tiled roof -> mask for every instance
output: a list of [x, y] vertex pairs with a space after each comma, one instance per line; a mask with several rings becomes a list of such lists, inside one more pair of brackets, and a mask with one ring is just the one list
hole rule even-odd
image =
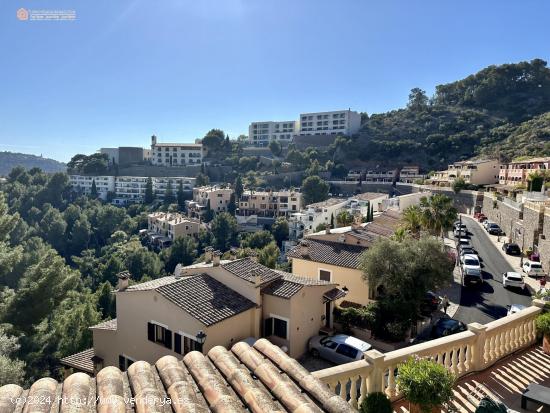
[[327, 281], [318, 280], [310, 277], [303, 277], [282, 271], [274, 270], [283, 277], [272, 282], [262, 289], [262, 293], [288, 299], [295, 295], [297, 293], [305, 286], [316, 286], [335, 285]]
[[207, 326], [209, 326], [228, 318], [255, 307], [256, 304], [241, 295], [213, 278], [205, 274], [201, 274], [180, 279], [176, 282], [161, 286], [155, 289], [160, 294]]
[[[60, 362], [62, 365], [70, 367], [83, 372], [89, 373], [93, 373], [94, 369], [94, 364], [92, 360], [94, 356], [94, 349], [90, 348], [81, 352], [71, 355], [61, 359]], [[2, 404], [1, 401], [1, 390], [0, 393], [0, 412], [4, 412], [1, 408]]]
[[137, 284], [132, 285], [126, 288], [123, 292], [130, 291], [145, 291], [155, 289], [159, 287], [173, 283], [179, 280], [177, 277], [171, 276], [164, 277], [145, 282]]
[[[114, 366], [105, 367], [93, 378], [83, 373], [73, 373], [60, 384], [51, 378], [43, 378], [33, 383], [28, 392], [18, 385], [10, 384], [0, 387], [0, 412], [6, 413], [42, 411], [51, 413], [68, 412], [105, 413], [136, 413], [233, 412], [319, 412], [339, 413], [356, 412], [352, 407], [296, 361], [265, 339], [260, 339], [252, 347], [241, 341], [228, 350], [220, 346], [212, 348], [206, 356], [196, 351], [186, 354], [182, 361], [173, 356], [164, 356], [153, 365], [143, 361], [134, 362], [124, 373]], [[43, 404], [38, 407], [30, 404], [38, 397]], [[61, 396], [64, 403], [58, 403]]]
[[330, 264], [343, 267], [352, 268], [358, 268], [360, 256], [368, 248], [357, 245], [352, 245], [339, 242], [314, 239], [310, 238], [304, 240], [287, 254], [288, 257], [301, 259]]
[[347, 291], [343, 289], [335, 288], [332, 289], [324, 293], [323, 297], [328, 301], [334, 301], [344, 297], [347, 295]]
[[387, 194], [382, 193], [370, 192], [367, 192], [358, 194], [352, 196], [352, 199], [356, 199], [369, 201], [372, 200], [387, 196]]
[[117, 319], [115, 318], [111, 320], [104, 321], [96, 325], [90, 327], [90, 329], [110, 330], [117, 330]]
[[245, 258], [243, 259], [235, 260], [225, 264], [222, 264], [222, 268], [228, 271], [234, 275], [251, 283], [255, 283], [255, 278], [258, 274], [260, 277], [260, 283], [263, 284], [270, 282], [281, 277], [281, 275], [276, 271], [262, 265], [250, 258]]

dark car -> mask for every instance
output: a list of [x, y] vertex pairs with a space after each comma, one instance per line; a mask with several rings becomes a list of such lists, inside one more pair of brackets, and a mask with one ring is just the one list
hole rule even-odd
[[506, 254], [511, 255], [521, 255], [521, 250], [518, 244], [512, 243], [504, 243], [502, 247], [502, 249]]
[[477, 251], [472, 247], [471, 246], [467, 246], [460, 249], [460, 254], [463, 255], [470, 254], [477, 255]]
[[440, 298], [434, 293], [430, 291], [428, 292], [427, 292], [421, 304], [421, 311], [422, 315], [428, 316], [438, 309], [441, 302]]
[[457, 320], [450, 318], [440, 318], [433, 327], [431, 333], [431, 338], [438, 338], [447, 336], [468, 330], [465, 324]]
[[504, 233], [498, 224], [489, 224], [487, 228], [487, 232], [492, 235], [503, 235]]

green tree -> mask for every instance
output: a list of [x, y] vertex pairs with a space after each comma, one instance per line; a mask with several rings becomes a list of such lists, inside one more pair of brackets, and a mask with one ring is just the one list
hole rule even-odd
[[11, 336], [2, 328], [0, 328], [0, 387], [9, 384], [16, 384], [23, 385], [25, 363], [17, 359], [16, 355], [20, 347], [17, 337]]
[[92, 230], [90, 224], [85, 215], [82, 215], [74, 224], [70, 235], [69, 246], [69, 253], [72, 255], [78, 255], [85, 249], [87, 249], [89, 244], [92, 233]]
[[415, 111], [422, 110], [427, 107], [428, 99], [425, 91], [419, 88], [412, 88], [409, 95], [408, 108]]
[[210, 199], [208, 199], [206, 207], [204, 212], [202, 216], [203, 221], [207, 223], [213, 220], [215, 215], [215, 214], [213, 209], [211, 208]]
[[282, 148], [281, 143], [275, 140], [271, 140], [268, 146], [271, 152], [274, 156], [280, 156], [282, 152]]
[[281, 246], [284, 241], [289, 239], [289, 225], [287, 220], [283, 217], [278, 217], [275, 221], [271, 228], [271, 232], [278, 246]]
[[241, 248], [259, 249], [263, 248], [275, 240], [273, 236], [269, 231], [263, 230], [259, 231], [253, 233], [247, 234], [242, 238], [240, 244]]
[[164, 201], [164, 205], [169, 205], [175, 202], [176, 199], [175, 199], [172, 187], [172, 181], [169, 179], [167, 183], [167, 187], [165, 191], [164, 198], [163, 203]]
[[153, 182], [151, 177], [148, 177], [146, 182], [144, 198], [144, 202], [147, 204], [151, 204], [154, 200], [155, 199], [155, 195], [153, 187]]
[[420, 235], [421, 231], [423, 227], [423, 212], [419, 205], [411, 205], [404, 210], [402, 216], [402, 223], [401, 227], [407, 232], [417, 239]]
[[302, 183], [301, 190], [304, 204], [307, 205], [314, 203], [323, 201], [327, 199], [329, 190], [329, 184], [317, 176], [308, 176]]
[[236, 211], [237, 207], [236, 199], [235, 197], [235, 193], [232, 193], [230, 196], [229, 205], [228, 203], [227, 209], [228, 213], [229, 213], [233, 216], [235, 216]]
[[280, 251], [275, 242], [273, 241], [261, 249], [258, 253], [258, 262], [263, 265], [270, 268], [276, 268], [277, 261], [279, 257]]
[[172, 274], [177, 264], [181, 264], [185, 266], [192, 264], [197, 255], [197, 244], [194, 238], [186, 236], [176, 238], [172, 246], [162, 253], [165, 263], [165, 271]]
[[225, 134], [222, 130], [218, 129], [211, 129], [204, 137], [202, 140], [202, 144], [206, 147], [209, 152], [218, 152], [222, 150], [224, 145]]
[[240, 200], [241, 197], [244, 191], [244, 189], [241, 175], [237, 175], [237, 176], [234, 183], [234, 191], [237, 201]]
[[350, 212], [346, 210], [343, 210], [337, 214], [336, 219], [337, 223], [342, 227], [351, 225], [353, 222], [354, 218]]
[[420, 207], [422, 208], [423, 226], [433, 235], [444, 237], [446, 231], [451, 229], [454, 221], [457, 219], [457, 211], [453, 204], [453, 200], [447, 196], [442, 194], [435, 194], [430, 197], [422, 197], [420, 200]]
[[101, 319], [109, 319], [115, 316], [116, 312], [115, 300], [112, 285], [107, 281], [102, 283], [101, 283], [94, 294], [96, 299], [97, 305], [97, 310], [101, 312]]
[[198, 187], [205, 186], [209, 184], [209, 178], [206, 174], [202, 173], [199, 173], [196, 177], [195, 186]]
[[180, 180], [178, 185], [177, 196], [177, 201], [178, 207], [180, 211], [184, 211], [185, 209], [185, 194], [183, 188], [183, 184], [181, 180]]
[[453, 191], [457, 194], [460, 193], [461, 190], [465, 189], [467, 185], [463, 177], [458, 177], [453, 181], [452, 186]]
[[237, 227], [237, 222], [235, 218], [228, 213], [224, 212], [216, 215], [211, 224], [211, 230], [214, 240], [215, 248], [226, 252], [230, 247], [236, 243]]
[[376, 242], [361, 256], [359, 268], [363, 271], [364, 280], [374, 289], [381, 285], [386, 294], [382, 300], [389, 300], [395, 305], [402, 303], [404, 308], [414, 308], [413, 316], [420, 315], [420, 305], [425, 296], [426, 291], [436, 291], [446, 286], [451, 282], [454, 262], [446, 252], [441, 242], [433, 238], [427, 237], [422, 237], [418, 240], [408, 238], [400, 242], [390, 239], [381, 238]]
[[95, 181], [95, 179], [92, 179], [92, 184], [91, 189], [90, 196], [94, 199], [98, 198], [98, 193]]

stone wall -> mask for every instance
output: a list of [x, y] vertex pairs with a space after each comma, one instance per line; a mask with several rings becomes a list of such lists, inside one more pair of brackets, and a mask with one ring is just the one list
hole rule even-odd
[[513, 239], [514, 233], [519, 222], [523, 218], [522, 209], [508, 204], [488, 193], [484, 194], [482, 206], [482, 212], [487, 216], [489, 220], [498, 224], [506, 234], [507, 237]]
[[[544, 214], [545, 208], [544, 204], [528, 202], [524, 204], [523, 213], [523, 224], [525, 232], [525, 245], [522, 249], [531, 248], [538, 244], [539, 236], [542, 233], [544, 221]], [[550, 232], [545, 234], [550, 235]]]
[[541, 257], [541, 262], [545, 271], [550, 273], [550, 211], [548, 208], [543, 215], [543, 229], [542, 234], [539, 235], [538, 246], [538, 251]]

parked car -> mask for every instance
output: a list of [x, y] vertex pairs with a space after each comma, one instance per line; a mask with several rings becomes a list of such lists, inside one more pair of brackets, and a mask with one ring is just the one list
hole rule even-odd
[[465, 229], [465, 225], [462, 227], [455, 227], [453, 233], [456, 238], [468, 236], [468, 231], [466, 227]]
[[465, 254], [460, 256], [460, 262], [463, 272], [467, 269], [477, 269], [477, 270], [481, 271], [481, 265], [479, 259], [477, 255], [469, 254]]
[[461, 249], [465, 247], [471, 247], [470, 244], [470, 240], [467, 238], [459, 238], [457, 242], [459, 248]]
[[525, 284], [524, 276], [516, 272], [506, 272], [502, 274], [502, 284], [504, 288], [513, 287], [524, 289], [526, 285]]
[[355, 337], [341, 334], [337, 335], [331, 336], [315, 336], [310, 339], [308, 345], [310, 353], [316, 357], [320, 357], [338, 364], [342, 364], [362, 359], [363, 357], [363, 353], [371, 348], [371, 345]]
[[463, 281], [463, 285], [476, 284], [483, 284], [483, 278], [482, 273], [480, 269], [472, 268], [467, 268], [463, 270], [462, 275]]
[[521, 250], [518, 244], [514, 243], [504, 243], [502, 247], [502, 250], [508, 255], [521, 255]]
[[484, 221], [483, 221], [482, 225], [487, 231], [487, 227], [492, 224], [494, 224], [494, 223], [488, 220], [488, 219]]
[[544, 271], [540, 262], [537, 262], [528, 260], [524, 262], [522, 269], [528, 276], [533, 277], [544, 277], [545, 275]]
[[461, 332], [466, 331], [467, 329], [466, 325], [460, 321], [450, 318], [440, 318], [435, 324], [432, 328], [431, 335], [432, 338], [438, 338], [447, 336]]
[[527, 307], [525, 305], [517, 304], [513, 304], [511, 305], [507, 305], [507, 314], [508, 316], [516, 313], [521, 311]]
[[475, 255], [479, 259], [477, 252], [473, 247], [469, 246], [466, 246], [460, 249], [460, 255]]
[[488, 225], [486, 229], [489, 234], [494, 235], [503, 235], [504, 233], [498, 224], [494, 223], [492, 223]]
[[427, 316], [431, 314], [439, 308], [441, 301], [438, 295], [430, 291], [428, 291], [425, 296], [421, 303], [421, 313]]

